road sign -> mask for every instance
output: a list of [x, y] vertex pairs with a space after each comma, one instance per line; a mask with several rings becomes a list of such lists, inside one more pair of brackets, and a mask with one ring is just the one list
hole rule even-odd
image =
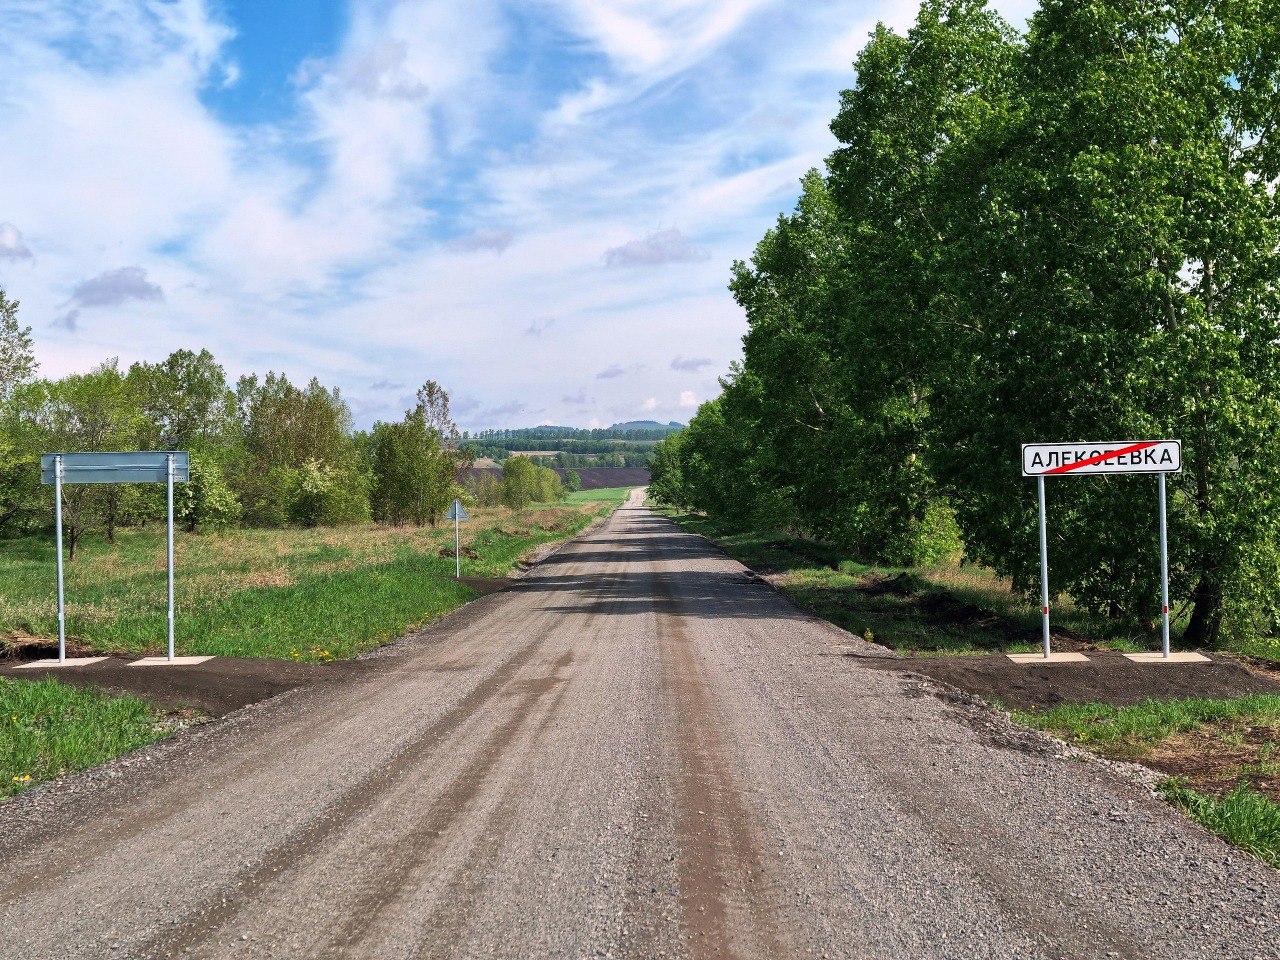
[[468, 515], [460, 500], [455, 498], [446, 515], [446, 519], [452, 519], [455, 524], [455, 577], [460, 580], [460, 532], [459, 521], [468, 519]]
[[168, 663], [174, 663], [174, 526], [173, 483], [189, 481], [189, 453], [184, 451], [132, 451], [124, 452], [53, 453], [41, 456], [42, 483], [50, 483], [55, 485], [55, 500], [59, 650], [58, 663], [65, 664], [65, 618], [62, 521], [62, 488], [65, 483], [114, 483], [161, 482], [167, 485], [168, 627]]
[[1158, 477], [1158, 505], [1162, 601], [1162, 659], [1168, 661], [1170, 656], [1166, 498], [1166, 473], [1182, 471], [1181, 443], [1177, 440], [1031, 444], [1022, 445], [1022, 475], [1036, 477], [1038, 487], [1042, 601], [1042, 640], [1044, 661], [1051, 658], [1050, 640], [1045, 477], [1090, 474], [1155, 473]]
[[1124, 441], [1076, 443], [1024, 444], [1022, 448], [1022, 475], [1027, 476], [1041, 476], [1119, 473], [1156, 473], [1179, 472], [1182, 467], [1181, 446], [1178, 440], [1158, 440], [1154, 441]]
[[168, 482], [168, 457], [173, 456], [174, 482], [185, 482], [189, 480], [189, 453], [182, 451], [135, 451], [46, 454], [41, 457], [42, 483], [55, 483], [55, 467], [57, 459], [61, 457], [63, 472], [62, 483], [93, 483]]

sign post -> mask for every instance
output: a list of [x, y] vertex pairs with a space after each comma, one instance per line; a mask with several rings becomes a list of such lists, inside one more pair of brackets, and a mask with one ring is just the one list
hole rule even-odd
[[55, 494], [57, 591], [59, 648], [58, 661], [60, 665], [66, 662], [65, 650], [64, 581], [64, 567], [62, 535], [62, 498], [63, 458], [58, 454], [55, 464]]
[[446, 519], [452, 519], [455, 524], [455, 555], [456, 579], [460, 579], [460, 529], [459, 524], [461, 520], [465, 520], [469, 518], [460, 500], [455, 498], [446, 515]]
[[135, 483], [162, 482], [166, 484], [167, 508], [167, 656], [142, 658], [133, 665], [146, 665], [200, 662], [210, 657], [175, 658], [174, 521], [173, 486], [175, 482], [187, 482], [190, 475], [189, 453], [181, 451], [135, 451], [127, 452], [56, 453], [41, 456], [42, 482], [54, 484], [57, 564], [57, 587], [59, 652], [58, 659], [31, 662], [23, 667], [74, 666], [95, 662], [104, 657], [67, 659], [65, 653], [65, 611], [62, 496], [64, 483]]
[[1035, 658], [1030, 655], [1009, 655], [1021, 662], [1084, 659], [1083, 655], [1060, 654], [1053, 658], [1050, 647], [1047, 546], [1045, 495], [1045, 476], [1154, 473], [1158, 476], [1158, 508], [1161, 576], [1162, 649], [1160, 654], [1128, 654], [1129, 659], [1141, 662], [1150, 662], [1157, 659], [1163, 662], [1203, 661], [1208, 659], [1198, 654], [1186, 653], [1173, 656], [1170, 651], [1166, 493], [1166, 474], [1182, 471], [1181, 443], [1175, 440], [1024, 444], [1022, 448], [1022, 472], [1024, 476], [1036, 476], [1038, 486], [1043, 630], [1043, 658]]

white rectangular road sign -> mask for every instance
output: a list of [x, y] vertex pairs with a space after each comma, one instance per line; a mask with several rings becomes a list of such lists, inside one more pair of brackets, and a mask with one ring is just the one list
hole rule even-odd
[[1179, 440], [1156, 440], [1152, 441], [1122, 441], [1071, 443], [1026, 444], [1022, 445], [1022, 475], [1027, 476], [1044, 476], [1092, 474], [1151, 473], [1179, 472], [1182, 468], [1181, 445]]

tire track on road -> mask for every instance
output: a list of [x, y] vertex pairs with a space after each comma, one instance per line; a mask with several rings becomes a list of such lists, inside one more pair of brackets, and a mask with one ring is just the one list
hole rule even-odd
[[736, 960], [741, 957], [773, 960], [794, 955], [775, 917], [774, 883], [767, 873], [759, 851], [753, 817], [733, 773], [726, 737], [700, 661], [679, 616], [670, 612], [675, 600], [664, 576], [654, 573], [653, 580], [663, 690], [670, 710], [670, 740], [676, 748], [675, 818], [681, 924], [693, 960]]

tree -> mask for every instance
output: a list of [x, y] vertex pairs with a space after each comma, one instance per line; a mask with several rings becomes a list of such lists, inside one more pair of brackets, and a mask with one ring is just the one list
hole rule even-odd
[[38, 368], [33, 353], [30, 327], [20, 327], [17, 319], [19, 302], [7, 298], [4, 291], [0, 287], [0, 401], [4, 400], [16, 386], [30, 380]]
[[511, 456], [503, 463], [502, 502], [507, 506], [521, 510], [526, 508], [538, 498], [538, 484], [534, 465], [526, 456]]
[[[957, 490], [967, 549], [1027, 585], [1036, 565], [1033, 500], [1015, 469], [998, 470], [1025, 440], [1171, 436], [1183, 439], [1186, 470], [1171, 479], [1172, 594], [1192, 607], [1187, 640], [1214, 644], [1229, 614], [1235, 627], [1275, 629], [1280, 609], [1280, 443], [1280, 414], [1273, 397], [1280, 342], [1280, 211], [1275, 190], [1280, 167], [1276, 128], [1280, 25], [1257, 2], [1194, 3], [1189, 0], [1096, 0], [1086, 3], [1045, 0], [1032, 25], [1013, 83], [1013, 107], [949, 158], [936, 221], [948, 241], [939, 262], [949, 319], [961, 334], [945, 388], [936, 399], [939, 470]], [[1119, 477], [1106, 480], [1052, 482], [1054, 584], [1080, 601], [1132, 623], [1148, 623], [1158, 614], [1157, 570], [1150, 549], [1133, 549], [1155, 539], [1151, 478]]]
[[[11, 429], [19, 447], [27, 451], [72, 452], [135, 449], [147, 423], [134, 395], [129, 391], [114, 359], [85, 374], [69, 376], [58, 381], [39, 380], [18, 386], [9, 399]], [[70, 559], [74, 559], [79, 542], [86, 531], [101, 526], [112, 539], [117, 525], [139, 492], [136, 485], [69, 484], [63, 487], [64, 530]]]
[[189, 481], [175, 486], [174, 497], [175, 520], [185, 525], [188, 532], [195, 533], [198, 529], [219, 530], [234, 526], [241, 517], [241, 508], [239, 502], [227, 484], [221, 468], [216, 460], [193, 454], [191, 458]]
[[563, 482], [565, 490], [570, 493], [576, 492], [580, 490], [582, 485], [581, 476], [576, 470], [569, 469], [564, 473]]
[[139, 398], [142, 410], [154, 426], [155, 434], [149, 442], [158, 448], [211, 451], [222, 445], [234, 422], [235, 398], [228, 386], [224, 370], [207, 350], [200, 351], [178, 350], [160, 363], [135, 363], [130, 367], [127, 377], [129, 387]]

